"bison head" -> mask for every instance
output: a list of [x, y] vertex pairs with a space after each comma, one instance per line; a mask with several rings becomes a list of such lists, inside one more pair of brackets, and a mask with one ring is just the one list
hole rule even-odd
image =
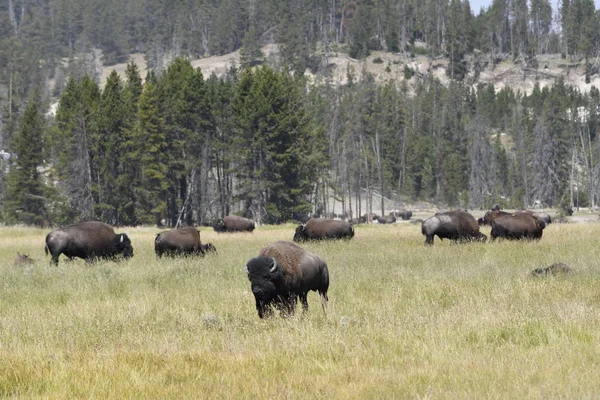
[[223, 219], [218, 219], [213, 226], [213, 229], [217, 232], [221, 232], [225, 231], [225, 224]]
[[201, 244], [202, 251], [206, 253], [209, 252], [213, 252], [216, 254], [217, 252], [216, 247], [211, 243]]
[[125, 259], [129, 259], [129, 258], [133, 257], [133, 248], [130, 241], [129, 237], [125, 234], [118, 234], [115, 239], [117, 243], [116, 246], [118, 254], [122, 254]]
[[278, 290], [278, 286], [281, 286], [283, 282], [283, 273], [274, 258], [260, 256], [251, 259], [246, 266], [246, 271], [251, 284], [251, 288], [255, 298], [257, 311], [260, 318], [263, 318], [272, 314], [271, 304], [276, 304], [280, 302]]
[[306, 239], [306, 235], [305, 228], [303, 225], [298, 225], [295, 231], [295, 233], [293, 239], [294, 242], [300, 242], [305, 240]]

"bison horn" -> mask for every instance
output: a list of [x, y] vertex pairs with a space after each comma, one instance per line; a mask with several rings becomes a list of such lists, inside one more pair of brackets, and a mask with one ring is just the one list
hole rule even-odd
[[122, 234], [120, 238], [120, 243], [123, 243], [124, 239], [124, 235]]
[[270, 270], [271, 273], [275, 272], [277, 269], [278, 265], [275, 259], [273, 257], [272, 261], [273, 259], [273, 265]]
[[245, 272], [249, 275], [248, 265], [246, 263], [245, 268]]

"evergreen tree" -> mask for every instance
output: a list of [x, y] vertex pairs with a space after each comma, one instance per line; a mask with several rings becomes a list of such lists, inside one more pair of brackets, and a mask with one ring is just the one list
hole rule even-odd
[[462, 80], [467, 72], [467, 68], [465, 58], [468, 46], [463, 7], [460, 0], [451, 0], [449, 9], [448, 22], [446, 37], [447, 42], [446, 49], [449, 60], [448, 66], [446, 73], [451, 79]]
[[257, 33], [254, 25], [251, 25], [249, 30], [244, 37], [242, 41], [242, 46], [240, 50], [240, 63], [243, 69], [261, 63], [263, 58], [263, 54], [261, 50], [260, 39]]
[[136, 199], [136, 222], [143, 224], [152, 224], [161, 225], [161, 221], [166, 218], [167, 210], [168, 192], [170, 188], [170, 183], [167, 177], [169, 165], [165, 158], [167, 154], [167, 145], [163, 119], [159, 111], [159, 102], [157, 89], [152, 81], [147, 81], [145, 85], [139, 101], [138, 122], [135, 128], [133, 140], [136, 150], [132, 155], [139, 164], [139, 186], [134, 188]]
[[313, 186], [320, 172], [316, 167], [322, 164], [319, 160], [324, 156], [323, 130], [313, 125], [300, 96], [300, 89], [304, 83], [296, 80], [286, 72], [279, 73], [269, 68], [263, 67], [255, 71], [246, 70], [242, 73], [233, 103], [235, 130], [237, 134], [233, 144], [238, 151], [239, 160], [238, 175], [240, 182], [240, 197], [246, 201], [246, 211], [257, 219], [265, 222], [278, 223], [291, 219], [298, 215], [307, 215], [311, 209], [310, 196]]
[[50, 223], [46, 207], [49, 190], [44, 183], [39, 169], [43, 166], [44, 131], [45, 125], [43, 117], [39, 111], [38, 99], [31, 98], [28, 103], [19, 122], [19, 127], [11, 142], [14, 156], [14, 161], [6, 178], [6, 189], [4, 201], [5, 218], [7, 222], [15, 222], [30, 225], [42, 225]]

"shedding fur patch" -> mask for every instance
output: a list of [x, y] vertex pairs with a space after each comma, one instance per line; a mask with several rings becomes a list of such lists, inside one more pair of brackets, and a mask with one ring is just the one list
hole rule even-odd
[[451, 223], [452, 221], [452, 220], [451, 216], [447, 215], [438, 215], [437, 217], [441, 223]]
[[424, 221], [422, 226], [422, 230], [424, 233], [428, 233], [435, 232], [438, 228], [440, 225], [440, 221], [439, 217], [435, 216], [429, 218]]

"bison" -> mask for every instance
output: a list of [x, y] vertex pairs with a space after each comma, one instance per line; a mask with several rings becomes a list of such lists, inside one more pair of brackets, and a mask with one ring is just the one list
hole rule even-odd
[[495, 240], [497, 238], [504, 238], [512, 240], [525, 239], [541, 239], [545, 223], [532, 215], [525, 213], [517, 213], [515, 214], [501, 215], [494, 219], [491, 224], [492, 225], [491, 234], [491, 240]]
[[230, 215], [218, 220], [213, 227], [215, 231], [220, 233], [225, 232], [252, 232], [255, 228], [255, 224], [252, 220], [242, 217], [234, 215]]
[[309, 291], [317, 291], [320, 295], [324, 312], [328, 301], [327, 293], [329, 285], [329, 276], [326, 262], [320, 257], [305, 250], [293, 242], [285, 241], [278, 241], [262, 249], [257, 257], [250, 259], [246, 266], [247, 277], [251, 283], [251, 290], [254, 295], [258, 316], [262, 318], [272, 315], [273, 307], [281, 311], [283, 316], [292, 315], [299, 297], [305, 312], [308, 308], [307, 295]]
[[532, 216], [537, 219], [544, 224], [544, 228], [545, 227], [550, 224], [552, 220], [549, 214], [542, 212], [536, 212], [529, 210], [517, 210], [516, 212], [515, 210], [515, 215], [522, 214], [524, 214]]
[[410, 220], [413, 214], [412, 211], [404, 209], [403, 210], [399, 210], [394, 212], [394, 215], [397, 217], [395, 218], [400, 218], [403, 220]]
[[490, 211], [487, 211], [485, 215], [477, 220], [479, 225], [481, 226], [486, 225], [491, 225], [491, 224], [495, 218], [499, 216], [506, 215], [511, 215], [513, 214], [504, 211], [498, 210], [494, 210]]
[[386, 216], [376, 217], [376, 220], [381, 224], [389, 224], [394, 223], [396, 222], [396, 218], [394, 215], [394, 213], [390, 213], [390, 214]]
[[51, 261], [54, 265], [58, 265], [59, 256], [63, 254], [71, 260], [75, 257], [84, 259], [89, 262], [99, 259], [116, 259], [120, 257], [127, 259], [133, 257], [133, 249], [129, 237], [125, 234], [115, 234], [114, 230], [110, 225], [97, 221], [90, 221], [72, 225], [52, 231], [46, 237], [45, 254], [51, 253]]
[[480, 232], [478, 223], [472, 215], [467, 212], [460, 210], [455, 210], [439, 213], [437, 213], [433, 216], [424, 220], [422, 224], [422, 234], [426, 236], [425, 245], [432, 245], [436, 235], [441, 239], [449, 239], [457, 242], [468, 241], [485, 241], [488, 237]]
[[205, 249], [202, 245], [200, 239], [200, 231], [195, 227], [183, 227], [178, 229], [168, 231], [164, 231], [156, 234], [155, 241], [155, 252], [157, 257], [161, 258], [164, 254], [171, 257], [179, 255], [183, 256], [194, 255], [204, 255]]
[[346, 221], [315, 218], [311, 218], [306, 224], [297, 226], [293, 239], [293, 241], [298, 242], [309, 240], [334, 239], [340, 239], [344, 238], [351, 239], [354, 235], [354, 228], [350, 223]]

